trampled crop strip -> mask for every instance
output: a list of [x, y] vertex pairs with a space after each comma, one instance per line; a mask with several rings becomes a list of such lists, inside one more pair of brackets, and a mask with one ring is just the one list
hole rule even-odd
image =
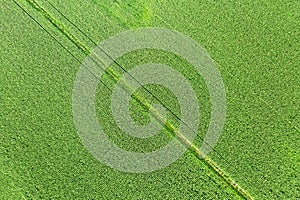
[[[219, 175], [239, 194], [245, 198], [252, 199], [252, 197], [242, 188], [228, 175], [215, 163], [207, 156], [202, 153], [199, 148], [194, 145], [182, 135], [179, 131], [175, 129], [173, 125], [169, 123], [165, 124], [169, 130], [185, 145], [189, 147], [189, 148], [198, 158], [202, 158], [209, 167], [211, 168]], [[34, 1], [32, 0], [27, 0], [30, 4], [32, 6], [37, 10], [42, 13], [44, 17], [45, 17], [70, 40], [82, 51], [89, 56], [90, 50], [86, 47], [72, 34], [60, 23], [54, 18], [43, 8]], [[34, 20], [40, 26], [52, 37], [80, 63], [82, 63], [65, 47], [48, 31], [16, 2], [13, 0], [16, 4]], [[140, 103], [148, 108], [150, 108], [150, 104], [140, 96], [136, 95], [132, 97], [140, 102]], [[156, 110], [150, 109], [152, 115], [156, 117], [159, 122], [162, 122], [162, 118], [159, 113], [154, 111]], [[113, 79], [118, 80], [119, 76], [112, 70], [104, 71], [109, 74]], [[124, 82], [125, 89], [131, 89]], [[99, 64], [99, 60], [93, 60], [98, 64]], [[175, 114], [171, 112], [173, 115]]]
[[[171, 124], [168, 124], [168, 128], [169, 128], [171, 132], [175, 133], [176, 137], [180, 138], [180, 141], [189, 147], [192, 151], [196, 153], [197, 156], [203, 158], [206, 162], [207, 165], [213, 169], [241, 195], [247, 198], [247, 195], [249, 199], [251, 197], [246, 193], [245, 193], [243, 189], [239, 186], [227, 175], [214, 163], [206, 156], [203, 156], [203, 155], [200, 150], [196, 147], [190, 142], [181, 134], [175, 129], [173, 127]], [[32, 3], [31, 2], [35, 3], [34, 6], [37, 9], [43, 12], [47, 12], [45, 10], [40, 7], [39, 6], [36, 2], [30, 1], [28, 2]], [[58, 22], [52, 17], [52, 16], [47, 13], [46, 13], [45, 17], [50, 17], [48, 20], [52, 23]], [[66, 29], [61, 25], [59, 24], [55, 24], [55, 27], [59, 28], [61, 32], [65, 33]], [[70, 32], [66, 35], [76, 46], [78, 39], [76, 42], [71, 40], [74, 39], [75, 37], [74, 38]], [[112, 73], [107, 73], [115, 79], [118, 80], [118, 78], [114, 72], [110, 71]], [[142, 100], [139, 96], [134, 97], [141, 103], [147, 106], [144, 101], [140, 101]], [[81, 44], [81, 45], [77, 47], [80, 48], [83, 52], [87, 52], [84, 50], [88, 49]], [[35, 19], [34, 22], [38, 23]], [[40, 24], [39, 25], [45, 30]], [[154, 114], [154, 116], [156, 116], [157, 117], [158, 116]], [[24, 8], [23, 11], [25, 11]], [[49, 33], [48, 30], [47, 33]]]
[[[98, 45], [83, 31], [75, 24], [70, 20], [58, 9], [51, 3], [47, 0], [45, 1], [61, 15], [81, 33], [96, 46]], [[150, 91], [145, 88], [147, 92], [148, 92], [153, 96], [179, 120], [182, 121], [178, 116], [174, 113], [164, 104], [158, 99]], [[204, 158], [200, 156], [199, 155], [202, 154], [200, 150], [194, 145], [191, 143], [192, 144], [187, 146], [194, 146], [195, 148], [196, 149], [192, 148], [190, 150], [195, 153], [199, 156], [197, 157]], [[217, 153], [218, 156], [226, 162], [227, 166], [233, 165], [231, 164], [233, 163], [229, 163], [219, 152], [214, 149], [212, 150]], [[152, 13], [152, 14], [160, 19], [165, 24], [170, 28], [175, 30], [174, 28], [163, 19], [159, 16], [154, 13]], [[136, 79], [129, 74], [121, 65], [114, 60], [112, 61], [124, 70], [123, 71], [128, 74], [133, 78], [139, 83]], [[216, 171], [220, 171], [220, 173], [224, 173], [225, 176], [227, 176], [221, 168], [217, 166], [218, 165], [214, 163], [213, 165], [216, 166], [215, 172]], [[150, 105], [141, 98], [138, 100], [143, 103], [141, 104], [147, 105], [146, 109], [150, 109]], [[138, 23], [134, 17], [132, 15], [130, 16], [126, 15], [129, 17], [137, 23]], [[242, 177], [246, 180], [248, 180], [247, 176], [242, 175]], [[171, 127], [170, 127], [169, 127], [171, 131], [176, 129], [175, 128]], [[123, 25], [126, 27], [124, 28], [131, 28], [128, 26]], [[233, 185], [237, 184], [233, 180]], [[133, 10], [137, 11], [133, 6]], [[143, 9], [148, 10], [148, 7]], [[190, 142], [186, 140], [187, 143], [185, 145]], [[99, 6], [99, 4], [95, 2], [98, 6]], [[137, 99], [140, 96], [136, 96]], [[249, 194], [249, 198], [253, 198], [250, 196]], [[109, 22], [113, 23], [111, 20]], [[144, 88], [143, 84], [141, 86]], [[129, 87], [129, 92], [131, 92]], [[123, 84], [126, 85], [126, 83]]]

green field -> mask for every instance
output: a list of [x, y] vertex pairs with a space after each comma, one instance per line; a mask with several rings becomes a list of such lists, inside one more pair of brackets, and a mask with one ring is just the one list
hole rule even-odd
[[[0, 164], [0, 199], [240, 199], [245, 198], [202, 159], [199, 159], [191, 149], [170, 166], [154, 172], [137, 174], [118, 171], [107, 166], [94, 158], [81, 142], [74, 123], [72, 109], [73, 85], [82, 62], [98, 43], [122, 31], [142, 27], [161, 27], [176, 30], [192, 38], [207, 50], [219, 69], [226, 89], [227, 113], [225, 125], [220, 138], [214, 150], [207, 156], [216, 163], [251, 196], [255, 199], [300, 199], [300, 139], [299, 135], [300, 105], [300, 1], [195, 1], [178, 0], [150, 1], [132, 0], [118, 1], [99, 0], [69, 1], [49, 0], [45, 1], [1, 0], [0, 7], [0, 64], [0, 131], [1, 135]], [[188, 78], [197, 95], [201, 109], [201, 121], [194, 144], [200, 146], [208, 128], [210, 117], [210, 106], [208, 90], [202, 77], [198, 75], [190, 64], [180, 57], [164, 51], [144, 49], [132, 52], [117, 60], [127, 71], [138, 65], [151, 62], [168, 64]], [[169, 142], [173, 137], [167, 126], [156, 136], [143, 141], [124, 134], [117, 126], [110, 111], [112, 89], [118, 82], [106, 73], [97, 89], [96, 106], [98, 120], [111, 141], [124, 149], [139, 152], [153, 151]], [[159, 103], [146, 90], [150, 91], [174, 113], [180, 115], [180, 108], [173, 94], [164, 87], [149, 85], [136, 91], [144, 99], [152, 103]], [[133, 98], [130, 107], [131, 116], [137, 123], [147, 124], [150, 118], [149, 111]], [[180, 121], [169, 112], [167, 115], [170, 122], [177, 128]], [[119, 75], [123, 75], [124, 71], [116, 64], [112, 64], [109, 68]]]

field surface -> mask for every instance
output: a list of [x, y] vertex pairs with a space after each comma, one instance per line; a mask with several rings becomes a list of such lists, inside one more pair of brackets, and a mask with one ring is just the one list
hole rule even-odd
[[[213, 151], [208, 156], [241, 187], [254, 199], [300, 199], [300, 139], [299, 135], [300, 107], [300, 1], [193, 1], [182, 0], [146, 1], [138, 0], [112, 1], [85, 0], [81, 1], [39, 0], [17, 1], [0, 0], [0, 154], [0, 199], [241, 199], [245, 197], [233, 187], [190, 149], [174, 163], [163, 169], [148, 173], [126, 173], [110, 168], [93, 157], [82, 143], [75, 127], [72, 109], [73, 85], [82, 62], [93, 49], [102, 41], [123, 31], [143, 27], [161, 27], [176, 30], [192, 38], [205, 48], [217, 65], [225, 85], [227, 104], [227, 116], [221, 136]], [[196, 93], [201, 111], [201, 121], [194, 144], [200, 146], [208, 128], [210, 113], [209, 93], [204, 81], [184, 59], [165, 51], [144, 49], [132, 52], [118, 59], [118, 63], [128, 71], [138, 65], [153, 62], [167, 64], [187, 77]], [[98, 85], [96, 99], [96, 109], [98, 120], [111, 140], [120, 147], [129, 151], [144, 152], [152, 151], [168, 143], [174, 137], [166, 127], [155, 137], [145, 140], [140, 140], [130, 137], [118, 128], [110, 111], [112, 90], [117, 82], [106, 73], [102, 78], [103, 84]], [[180, 115], [180, 108], [174, 95], [164, 87], [148, 85], [135, 91], [152, 104], [162, 102], [173, 112], [167, 114], [169, 122], [177, 128], [179, 121], [172, 113]], [[130, 101], [131, 116], [137, 123], [147, 124], [150, 118], [149, 111], [134, 99]], [[116, 63], [109, 67], [120, 76], [125, 72]], [[150, 95], [147, 91], [151, 91], [159, 100]]]

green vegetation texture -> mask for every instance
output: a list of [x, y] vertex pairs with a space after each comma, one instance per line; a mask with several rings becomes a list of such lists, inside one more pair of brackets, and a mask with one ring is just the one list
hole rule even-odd
[[[215, 150], [208, 155], [255, 199], [300, 199], [300, 149], [299, 125], [300, 117], [300, 1], [190, 1], [185, 0], [143, 1], [139, 0], [113, 1], [84, 0], [80, 2], [72, 0], [66, 1], [52, 0], [48, 2], [40, 0], [35, 1], [50, 15], [43, 14], [28, 1], [15, 1], [1, 0], [0, 5], [0, 137], [0, 199], [185, 199], [238, 199], [243, 198], [202, 160], [198, 158], [189, 150], [173, 164], [159, 171], [143, 174], [130, 174], [114, 170], [96, 160], [86, 149], [81, 142], [74, 125], [72, 111], [72, 89], [80, 63], [98, 43], [120, 32], [133, 28], [155, 26], [174, 29], [191, 37], [206, 49], [218, 65], [226, 88], [227, 104], [227, 113], [226, 124]], [[117, 61], [128, 70], [140, 64], [154, 61], [170, 65], [189, 79], [196, 92], [201, 110], [201, 121], [198, 136], [193, 143], [200, 146], [207, 129], [210, 117], [210, 105], [208, 92], [203, 80], [185, 60], [170, 53], [157, 50], [139, 50], [124, 56]], [[100, 123], [112, 141], [126, 150], [141, 152], [151, 151], [164, 145], [173, 137], [166, 128], [150, 140], [138, 140], [123, 133], [116, 125], [110, 112], [111, 90], [100, 84], [98, 89], [103, 92], [97, 96], [97, 113]], [[165, 88], [148, 84], [147, 89], [154, 93], [163, 103], [171, 107], [172, 111], [179, 115], [180, 108], [173, 94]], [[138, 123], [145, 124], [149, 121], [149, 111], [133, 99], [130, 104], [131, 115]], [[145, 90], [140, 89], [136, 92], [151, 103], [158, 103]], [[106, 74], [102, 80], [111, 88], [115, 87], [116, 81]], [[168, 112], [168, 120], [176, 127], [180, 122]], [[116, 64], [109, 67], [120, 75], [124, 73]]]

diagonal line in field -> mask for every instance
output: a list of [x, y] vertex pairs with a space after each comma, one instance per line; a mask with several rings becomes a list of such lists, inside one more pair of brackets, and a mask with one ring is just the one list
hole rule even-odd
[[[188, 146], [197, 156], [204, 159], [205, 163], [224, 179], [227, 183], [237, 191], [243, 197], [251, 199], [252, 197], [243, 190], [240, 186], [236, 184], [234, 180], [224, 172], [213, 162], [206, 156], [194, 145], [189, 141], [178, 131], [177, 131], [170, 123], [168, 127], [170, 131], [174, 133], [177, 138], [184, 144]], [[31, 0], [27, 1], [35, 8], [39, 11], [57, 28], [80, 49], [87, 55], [89, 54], [89, 49], [84, 46], [79, 40], [69, 32], [60, 24], [49, 14], [41, 7], [35, 2]], [[82, 63], [65, 47], [48, 31], [37, 21], [18, 4], [18, 3], [13, 0], [13, 1], [37, 23], [42, 27], [44, 31], [45, 31], [52, 37], [80, 63]], [[109, 72], [110, 71], [106, 72], [116, 80], [118, 80], [118, 77], [113, 71]], [[143, 101], [137, 96], [137, 100], [141, 103], [145, 105], [145, 102]], [[161, 118], [158, 114], [157, 118]], [[179, 120], [181, 120], [180, 117]]]

